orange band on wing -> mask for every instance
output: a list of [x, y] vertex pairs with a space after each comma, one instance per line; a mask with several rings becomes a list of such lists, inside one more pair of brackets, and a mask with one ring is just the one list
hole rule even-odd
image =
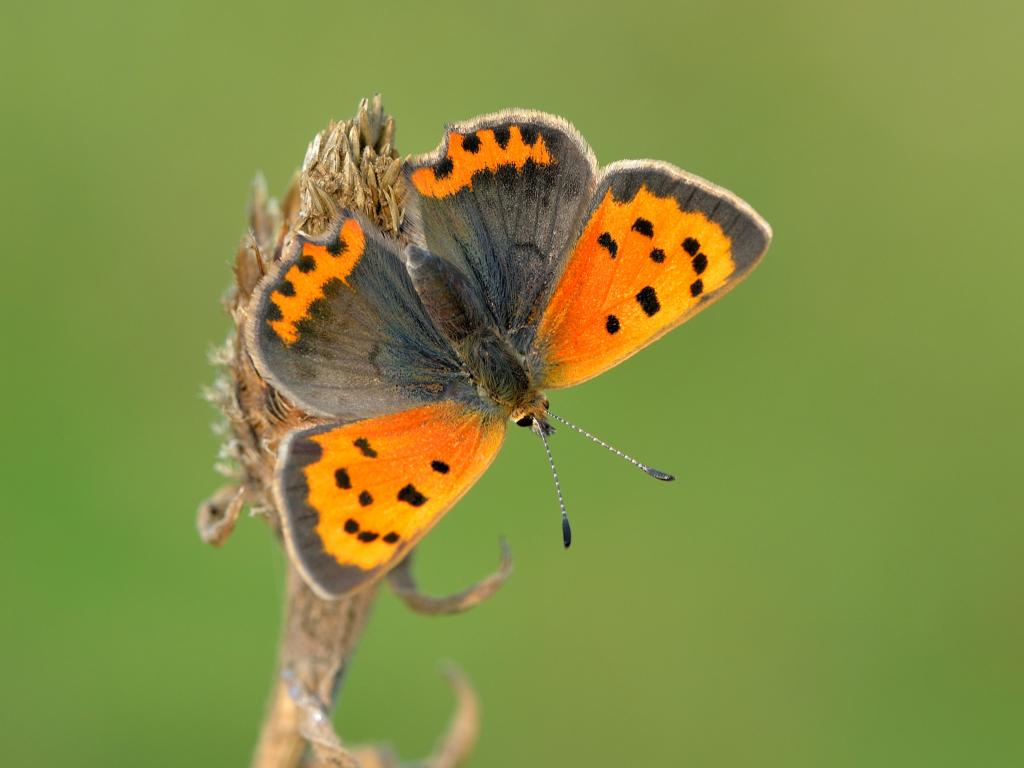
[[347, 279], [361, 258], [365, 247], [365, 236], [357, 221], [351, 218], [345, 220], [336, 239], [325, 245], [304, 241], [299, 258], [283, 277], [280, 285], [270, 295], [270, 300], [279, 310], [279, 317], [268, 321], [273, 330], [286, 345], [296, 342], [299, 334], [298, 323], [308, 316], [314, 303], [324, 297], [327, 285], [336, 280], [347, 285]]
[[637, 351], [694, 313], [705, 298], [725, 285], [736, 268], [731, 255], [732, 242], [719, 225], [699, 211], [684, 212], [673, 197], [658, 197], [642, 185], [631, 200], [618, 202], [609, 189], [590, 218], [542, 318], [538, 333], [551, 368], [544, 386], [561, 387], [587, 380]]
[[475, 173], [485, 171], [493, 173], [503, 166], [512, 165], [519, 172], [528, 161], [541, 165], [549, 165], [554, 161], [546, 146], [543, 137], [535, 129], [513, 126], [483, 129], [467, 135], [453, 133], [449, 135], [447, 155], [432, 167], [419, 168], [412, 172], [411, 179], [418, 191], [426, 197], [439, 198], [446, 197], [464, 189], [472, 187], [472, 178]]
[[315, 530], [325, 552], [343, 566], [353, 566], [368, 571], [383, 565], [408, 548], [448, 510], [480, 476], [497, 453], [506, 430], [502, 419], [486, 420], [477, 413], [455, 403], [440, 403], [340, 427], [310, 437], [322, 448], [320, 458], [303, 469], [308, 489], [306, 503], [320, 515]]

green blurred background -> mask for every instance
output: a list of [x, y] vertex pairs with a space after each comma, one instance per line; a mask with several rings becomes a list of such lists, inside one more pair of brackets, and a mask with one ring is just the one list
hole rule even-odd
[[499, 461], [423, 545], [417, 571], [430, 592], [459, 589], [497, 564], [499, 533], [508, 536], [517, 562], [513, 578], [493, 601], [459, 618], [413, 616], [390, 593], [382, 596], [347, 680], [336, 722], [348, 741], [389, 740], [408, 758], [427, 753], [453, 707], [438, 664], [455, 659], [472, 678], [484, 702], [483, 735], [471, 765], [944, 766], [1024, 764], [1022, 409], [1022, 258], [1012, 233], [1020, 227], [1024, 72], [1021, 4], [650, 3], [637, 0], [614, 12], [589, 3], [462, 3], [441, 7], [332, 3], [27, 3], [1, 12], [3, 217], [5, 233], [3, 427], [3, 765], [58, 766], [235, 766], [247, 763], [272, 678], [284, 558], [262, 523], [245, 519], [222, 551], [201, 544], [193, 528], [195, 505], [216, 487], [214, 414], [198, 393], [213, 376], [204, 356], [229, 328], [218, 303], [245, 220], [248, 185], [258, 169], [281, 194], [316, 130], [353, 114], [359, 98], [381, 90], [405, 153], [434, 148], [444, 123], [512, 105], [556, 112], [576, 123], [604, 164], [623, 157], [663, 158], [737, 191], [773, 224], [777, 238], [761, 268], [734, 294], [622, 367], [552, 399], [556, 410], [680, 479], [660, 485], [580, 439], [561, 433], [554, 443], [577, 539], [563, 552], [553, 491], [540, 445], [523, 430], [511, 433]]

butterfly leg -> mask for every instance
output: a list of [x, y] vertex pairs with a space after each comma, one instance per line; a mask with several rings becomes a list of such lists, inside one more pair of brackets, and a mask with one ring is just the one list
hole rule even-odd
[[501, 587], [510, 575], [512, 568], [511, 552], [506, 541], [501, 539], [502, 557], [498, 570], [463, 591], [443, 597], [428, 596], [420, 592], [411, 571], [412, 552], [388, 574], [388, 579], [397, 596], [401, 598], [409, 608], [418, 613], [428, 615], [456, 614], [465, 611], [487, 600]]

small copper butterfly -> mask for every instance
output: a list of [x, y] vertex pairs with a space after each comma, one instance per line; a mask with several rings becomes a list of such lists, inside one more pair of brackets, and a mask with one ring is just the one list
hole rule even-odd
[[[621, 362], [719, 298], [752, 270], [770, 244], [771, 228], [750, 206], [729, 192], [670, 165], [652, 161], [623, 161], [599, 169], [591, 149], [573, 126], [561, 118], [532, 111], [503, 111], [449, 127], [436, 151], [406, 161], [404, 172], [409, 192], [403, 245], [385, 236], [359, 214], [343, 211], [323, 237], [298, 236], [252, 296], [246, 330], [255, 366], [283, 395], [325, 423], [291, 432], [279, 448], [274, 489], [290, 554], [313, 589], [323, 597], [338, 597], [373, 581], [395, 565], [484, 472], [499, 450], [509, 421], [532, 428], [547, 444], [551, 418], [576, 427], [550, 413], [544, 391], [575, 385]], [[563, 535], [567, 547], [570, 534], [563, 503]], [[671, 477], [635, 462], [655, 477]]]

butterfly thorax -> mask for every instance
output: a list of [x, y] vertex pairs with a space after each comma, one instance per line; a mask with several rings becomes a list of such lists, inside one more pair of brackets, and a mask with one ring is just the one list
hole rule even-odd
[[407, 266], [414, 285], [425, 309], [459, 356], [481, 399], [504, 411], [514, 420], [543, 414], [544, 397], [535, 387], [523, 357], [501, 329], [476, 288], [455, 266], [414, 245], [406, 253]]

